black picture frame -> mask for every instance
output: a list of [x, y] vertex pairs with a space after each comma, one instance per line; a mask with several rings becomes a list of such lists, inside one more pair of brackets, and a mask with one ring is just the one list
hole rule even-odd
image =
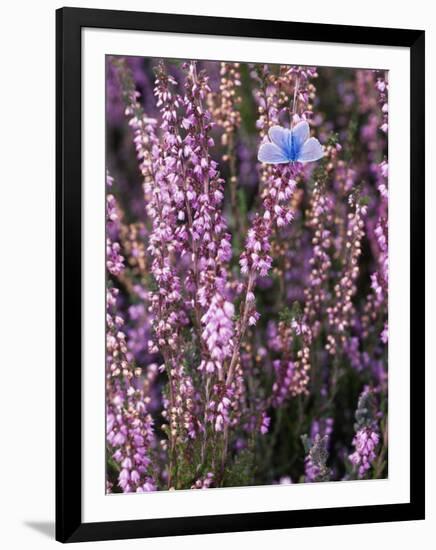
[[[71, 542], [196, 534], [332, 525], [398, 521], [424, 519], [425, 512], [424, 383], [424, 186], [425, 176], [424, 155], [425, 31], [412, 30], [194, 16], [71, 8], [63, 8], [56, 11], [56, 154], [57, 204], [56, 225], [57, 238], [56, 311], [57, 372], [56, 385], [56, 540], [63, 542]], [[82, 45], [81, 30], [85, 27], [215, 35], [393, 46], [409, 48], [411, 64], [410, 90], [411, 110], [410, 186], [411, 192], [411, 325], [410, 391], [411, 407], [410, 430], [410, 499], [409, 503], [255, 513], [87, 523], [82, 523], [81, 416], [81, 386], [82, 258], [81, 121], [82, 117], [81, 94], [81, 59]]]

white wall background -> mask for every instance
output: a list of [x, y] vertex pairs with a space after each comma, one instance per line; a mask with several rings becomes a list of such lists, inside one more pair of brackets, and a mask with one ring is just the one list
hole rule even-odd
[[[51, 0], [36, 2], [22, 0], [2, 4], [0, 76], [0, 366], [0, 546], [8, 550], [27, 548], [38, 550], [54, 547], [54, 357], [55, 183], [54, 179], [55, 147], [55, 85], [54, 81], [55, 25], [54, 10], [64, 4]], [[431, 220], [434, 203], [431, 129], [436, 123], [432, 100], [434, 79], [436, 19], [429, 0], [416, 0], [412, 3], [371, 0], [314, 0], [300, 3], [283, 0], [257, 0], [205, 2], [165, 0], [154, 3], [136, 0], [108, 0], [104, 2], [74, 0], [73, 6], [260, 18], [425, 29], [427, 33], [427, 279], [427, 311], [436, 309], [435, 294], [430, 281], [436, 277], [434, 253], [430, 258], [430, 249], [434, 247], [436, 216]], [[436, 457], [434, 430], [436, 409], [433, 398], [436, 378], [431, 367], [436, 361], [435, 350], [428, 349], [427, 366], [427, 464], [428, 513], [426, 522], [415, 522], [247, 533], [99, 543], [102, 547], [110, 549], [149, 547], [159, 549], [209, 549], [228, 547], [269, 548], [376, 549], [391, 546], [398, 548], [430, 548], [436, 535], [436, 515], [434, 462]], [[431, 342], [436, 328], [434, 320], [427, 314], [427, 342]]]

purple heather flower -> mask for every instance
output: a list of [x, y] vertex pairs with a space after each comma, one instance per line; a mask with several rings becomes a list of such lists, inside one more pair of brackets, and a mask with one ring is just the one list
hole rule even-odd
[[265, 435], [267, 433], [268, 433], [271, 420], [271, 419], [264, 411], [261, 416], [260, 427], [260, 431], [262, 435]]
[[356, 432], [352, 442], [355, 450], [349, 457], [350, 462], [356, 467], [358, 477], [361, 478], [365, 476], [376, 459], [376, 451], [380, 438], [377, 419], [375, 396], [374, 390], [366, 386], [359, 397], [358, 405], [355, 413], [356, 421], [355, 428]]
[[357, 431], [353, 441], [356, 451], [349, 456], [350, 461], [356, 466], [358, 467], [358, 471], [359, 477], [363, 477], [370, 468], [376, 457], [376, 455], [374, 451], [378, 444], [380, 437], [378, 433], [368, 428], [362, 428]]

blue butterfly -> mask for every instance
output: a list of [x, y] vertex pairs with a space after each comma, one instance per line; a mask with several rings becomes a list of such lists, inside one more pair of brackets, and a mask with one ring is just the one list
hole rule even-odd
[[295, 162], [305, 163], [319, 160], [323, 157], [324, 153], [321, 145], [317, 139], [313, 137], [309, 137], [309, 124], [303, 120], [298, 123], [291, 129], [275, 126], [271, 127], [268, 134], [271, 141], [262, 144], [259, 149], [258, 154], [258, 160], [263, 163], [276, 164]]

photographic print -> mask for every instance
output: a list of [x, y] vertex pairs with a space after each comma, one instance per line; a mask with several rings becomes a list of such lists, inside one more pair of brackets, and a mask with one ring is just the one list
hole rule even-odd
[[122, 493], [382, 479], [388, 475], [388, 70], [373, 68], [364, 69], [114, 56], [106, 55], [106, 493]]

